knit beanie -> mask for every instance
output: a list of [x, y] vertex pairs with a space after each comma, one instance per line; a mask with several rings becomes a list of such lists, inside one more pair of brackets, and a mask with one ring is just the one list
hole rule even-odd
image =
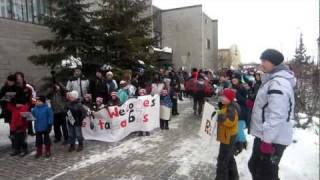
[[39, 96], [35, 98], [37, 99], [35, 100], [38, 100], [42, 102], [42, 103], [46, 103], [46, 97], [44, 96]]
[[16, 80], [16, 76], [14, 75], [9, 75], [7, 78], [8, 82], [9, 81], [15, 82]]
[[228, 88], [227, 88], [223, 90], [223, 96], [224, 96], [232, 102], [235, 100], [235, 92], [232, 90]]
[[68, 93], [69, 97], [76, 99], [80, 98], [79, 97], [79, 93], [78, 92], [74, 90], [75, 91], [72, 91]]
[[262, 60], [266, 60], [270, 62], [276, 66], [280, 64], [284, 61], [284, 57], [282, 53], [274, 49], [268, 49], [264, 51], [261, 55], [260, 59]]
[[143, 88], [139, 90], [139, 95], [142, 96], [146, 95], [146, 89], [143, 89]]

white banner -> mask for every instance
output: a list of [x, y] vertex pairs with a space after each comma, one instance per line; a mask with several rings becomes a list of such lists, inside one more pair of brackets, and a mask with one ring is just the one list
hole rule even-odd
[[215, 109], [215, 107], [211, 104], [207, 102], [206, 102], [204, 106], [203, 115], [202, 117], [202, 121], [200, 129], [200, 133], [199, 133], [202, 138], [210, 139], [211, 138], [215, 135], [214, 132], [216, 132], [217, 120], [218, 114]]
[[127, 102], [120, 107], [116, 106], [109, 107], [108, 109], [103, 109], [97, 112], [93, 112], [93, 117], [87, 117], [83, 122], [82, 130], [84, 138], [87, 140], [95, 140], [109, 142], [115, 142], [121, 140], [133, 132], [140, 131], [150, 131], [156, 128], [159, 128], [160, 110], [160, 99], [158, 95], [150, 96], [143, 96], [136, 98], [129, 99]]
[[169, 108], [163, 105], [161, 105], [160, 108], [160, 119], [165, 120], [170, 120], [171, 114], [171, 108]]

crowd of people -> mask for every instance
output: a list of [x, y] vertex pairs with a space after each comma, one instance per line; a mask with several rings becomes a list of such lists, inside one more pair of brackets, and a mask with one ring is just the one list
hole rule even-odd
[[[19, 72], [8, 76], [7, 80], [0, 92], [2, 113], [1, 115], [10, 126], [10, 138], [12, 142], [12, 156], [25, 156], [28, 152], [26, 140], [27, 134], [36, 136], [36, 158], [42, 157], [44, 147], [46, 158], [51, 155], [50, 149], [51, 145], [50, 134], [52, 127], [54, 131], [54, 144], [62, 141], [63, 145], [69, 145], [69, 152], [83, 150], [82, 121], [90, 111], [96, 111], [109, 106], [121, 106], [129, 99], [139, 96], [152, 95], [159, 95], [161, 105], [171, 109], [172, 116], [179, 116], [178, 101], [189, 97], [193, 98], [193, 108], [195, 116], [201, 116], [206, 99], [219, 96], [218, 113], [217, 140], [221, 143], [218, 158], [216, 180], [239, 179], [236, 163], [234, 156], [239, 154], [242, 150], [247, 148], [247, 143], [245, 129], [255, 137], [253, 154], [248, 165], [254, 180], [269, 179], [278, 179], [278, 166], [285, 147], [290, 144], [292, 133], [290, 127], [294, 103], [293, 91], [294, 77], [283, 64], [283, 55], [275, 50], [267, 50], [261, 55], [263, 73], [258, 71], [245, 73], [238, 71], [224, 69], [216, 73], [206, 69], [193, 68], [189, 74], [184, 68], [177, 70], [172, 67], [154, 72], [152, 78], [146, 75], [143, 69], [139, 68], [136, 72], [124, 74], [122, 78], [116, 80], [111, 69], [107, 70], [97, 69], [93, 79], [89, 79], [83, 75], [80, 67], [73, 70], [73, 75], [67, 82], [65, 87], [62, 82], [54, 81], [50, 93], [43, 95], [37, 95], [35, 89], [25, 81], [23, 73]], [[164, 130], [169, 129], [169, 119], [160, 119], [160, 128]], [[151, 132], [139, 132], [140, 136], [145, 135], [149, 136]], [[78, 148], [74, 147], [78, 141]]]

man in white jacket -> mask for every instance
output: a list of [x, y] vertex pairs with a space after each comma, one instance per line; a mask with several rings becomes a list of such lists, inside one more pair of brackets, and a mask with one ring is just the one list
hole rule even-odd
[[262, 80], [262, 84], [257, 95], [252, 113], [252, 117], [250, 129], [252, 134], [255, 138], [253, 148], [253, 152], [248, 164], [253, 180], [279, 180], [278, 174], [279, 168], [278, 166], [285, 149], [292, 141], [292, 124], [295, 102], [293, 89], [297, 83], [293, 73], [283, 64], [284, 57], [279, 51], [272, 49], [268, 49], [262, 53], [260, 58], [262, 62], [261, 66], [265, 74]]
[[67, 90], [71, 92], [72, 91], [77, 91], [80, 97], [81, 101], [88, 92], [89, 88], [89, 80], [83, 75], [82, 74], [81, 68], [77, 67], [74, 71], [73, 77], [70, 78], [67, 83], [66, 88]]

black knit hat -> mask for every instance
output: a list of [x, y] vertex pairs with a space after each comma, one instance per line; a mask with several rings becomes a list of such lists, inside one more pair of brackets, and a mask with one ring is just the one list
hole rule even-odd
[[44, 103], [46, 102], [46, 96], [39, 96], [35, 99], [38, 100]]
[[284, 60], [284, 57], [282, 53], [274, 49], [268, 49], [264, 51], [261, 55], [260, 59], [262, 60], [266, 60], [271, 62], [272, 64], [277, 65], [281, 64]]
[[16, 80], [16, 76], [14, 75], [9, 75], [7, 78], [8, 82], [9, 81], [15, 82]]

